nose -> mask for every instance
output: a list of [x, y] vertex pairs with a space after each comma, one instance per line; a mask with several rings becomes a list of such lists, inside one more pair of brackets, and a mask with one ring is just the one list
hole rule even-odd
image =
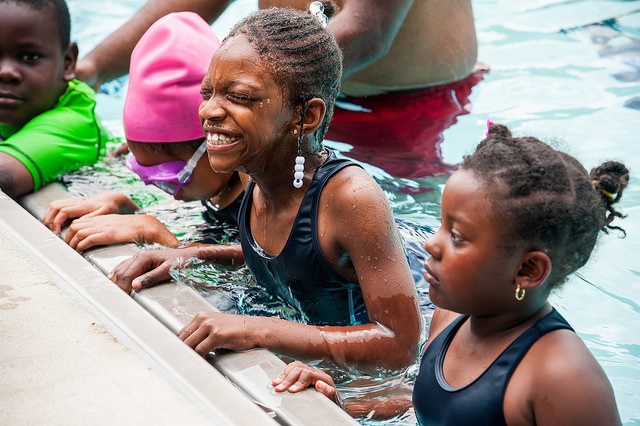
[[432, 257], [436, 259], [440, 259], [442, 255], [441, 244], [439, 240], [442, 232], [439, 228], [435, 234], [431, 236], [426, 240], [424, 245], [425, 249]]
[[0, 58], [0, 81], [5, 82], [12, 82], [20, 80], [20, 74], [18, 69], [15, 65], [14, 61], [13, 61], [8, 58]]
[[203, 101], [199, 109], [199, 115], [202, 122], [210, 120], [218, 121], [225, 117], [226, 111], [222, 106], [222, 102], [218, 97], [214, 95], [208, 99]]

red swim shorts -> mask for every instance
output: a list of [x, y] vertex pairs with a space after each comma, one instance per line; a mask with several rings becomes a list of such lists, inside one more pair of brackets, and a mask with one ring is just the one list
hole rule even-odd
[[362, 97], [339, 96], [326, 139], [345, 143], [354, 147], [344, 154], [355, 159], [381, 168], [395, 177], [413, 178], [431, 176], [449, 176], [458, 166], [443, 163], [441, 156], [442, 133], [457, 121], [457, 116], [469, 113], [471, 105], [469, 99], [472, 87], [482, 80], [489, 68], [477, 66], [474, 72], [463, 79], [447, 84], [417, 90]]

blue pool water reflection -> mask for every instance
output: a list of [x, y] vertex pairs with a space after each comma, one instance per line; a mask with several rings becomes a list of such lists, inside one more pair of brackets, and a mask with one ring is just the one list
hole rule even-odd
[[[638, 137], [640, 133], [640, 1], [604, 0], [535, 0], [524, 2], [505, 0], [478, 0], [473, 2], [479, 43], [479, 59], [491, 68], [471, 94], [472, 110], [444, 133], [441, 147], [444, 163], [455, 164], [484, 136], [486, 120], [491, 117], [510, 126], [515, 135], [531, 135], [559, 144], [590, 168], [608, 159], [623, 160], [632, 171], [632, 179], [619, 207], [629, 217], [618, 223], [628, 231], [625, 240], [615, 233], [603, 235], [590, 262], [552, 297], [552, 302], [569, 321], [604, 368], [613, 385], [624, 425], [640, 425], [640, 296], [640, 178], [640, 152]], [[443, 178], [397, 179], [377, 167], [366, 166], [387, 192], [397, 217], [410, 224], [436, 227]], [[73, 30], [82, 54], [125, 20], [145, 2], [139, 0], [110, 2], [109, 10], [97, 10], [98, 1], [68, 0], [73, 18]], [[106, 125], [119, 135], [122, 131], [120, 117], [127, 79], [105, 85], [99, 97], [99, 108]], [[236, 0], [214, 28], [222, 37], [239, 17], [256, 7], [256, 0]], [[141, 202], [152, 205], [167, 198], [154, 192]], [[348, 157], [350, 146], [328, 142]], [[175, 231], [187, 238], [192, 237], [190, 225]]]

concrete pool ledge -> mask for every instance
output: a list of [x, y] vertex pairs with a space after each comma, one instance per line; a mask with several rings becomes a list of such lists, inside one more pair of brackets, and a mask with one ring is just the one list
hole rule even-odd
[[[64, 401], [78, 397], [78, 403], [67, 402], [73, 415], [112, 424], [115, 417], [111, 408], [118, 395], [131, 396], [133, 406], [119, 414], [130, 424], [146, 423], [155, 416], [154, 423], [171, 424], [179, 412], [180, 423], [199, 424], [296, 425], [359, 424], [327, 399], [312, 389], [298, 394], [276, 394], [270, 386], [270, 380], [282, 370], [285, 363], [269, 351], [223, 352], [203, 359], [174, 335], [194, 314], [202, 310], [213, 310], [212, 306], [192, 289], [180, 283], [168, 283], [138, 292], [131, 298], [104, 276], [115, 264], [139, 250], [134, 244], [128, 244], [94, 249], [81, 256], [39, 222], [50, 200], [69, 196], [60, 185], [54, 184], [19, 200], [21, 206], [0, 191], [0, 246], [9, 251], [0, 264], [0, 323], [3, 329], [14, 329], [18, 320], [4, 305], [9, 290], [31, 292], [34, 299], [42, 289], [33, 283], [47, 281], [62, 291], [68, 302], [36, 307], [28, 322], [19, 325], [26, 330], [13, 337], [20, 343], [23, 335], [33, 333], [34, 339], [56, 359], [74, 359], [64, 351], [76, 351], [74, 344], [49, 347], [50, 336], [68, 333], [66, 329], [83, 322], [103, 327], [108, 338], [102, 343], [112, 349], [93, 351], [89, 363], [98, 364], [102, 370], [120, 366], [108, 376], [107, 383], [120, 374], [125, 377], [111, 394], [103, 376], [92, 379], [91, 372], [100, 373], [76, 360], [76, 364], [58, 366], [65, 381], [81, 370], [87, 372], [93, 391], [103, 395], [88, 408], [76, 393], [62, 391]], [[0, 418], [11, 419], [31, 418], [25, 407], [36, 405], [48, 407], [48, 413], [55, 413], [62, 400], [51, 401], [44, 392], [42, 401], [21, 402], [20, 395], [33, 393], [30, 388], [47, 379], [47, 370], [37, 358], [31, 359], [27, 338], [21, 353], [5, 348], [0, 351], [0, 363], [4, 370], [10, 366], [14, 373], [0, 382], [3, 406], [0, 410]], [[47, 330], [47, 339], [43, 339], [38, 329], [51, 318], [56, 318], [62, 312], [70, 312], [70, 323]], [[10, 271], [22, 261], [35, 265], [36, 273], [45, 276], [31, 281]], [[102, 352], [111, 353], [117, 345], [123, 358], [102, 356]], [[88, 331], [78, 330], [71, 338], [81, 342]], [[140, 407], [156, 407], [151, 414]], [[27, 309], [28, 302], [23, 302], [18, 309]], [[22, 383], [20, 377], [30, 377], [29, 381]], [[50, 300], [63, 300], [60, 295]], [[75, 315], [83, 319], [73, 322]]]

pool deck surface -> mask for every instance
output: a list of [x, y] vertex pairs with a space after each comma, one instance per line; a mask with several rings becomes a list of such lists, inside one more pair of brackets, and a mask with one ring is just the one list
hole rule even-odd
[[0, 349], [0, 425], [86, 425], [175, 425], [272, 425], [291, 426], [358, 425], [356, 421], [313, 388], [295, 394], [275, 392], [269, 383], [286, 365], [276, 355], [264, 349], [237, 352], [225, 351], [201, 357], [175, 335], [195, 313], [214, 308], [186, 284], [166, 283], [129, 295], [118, 288], [105, 276], [118, 262], [139, 250], [134, 244], [97, 248], [80, 255], [38, 221], [51, 199], [61, 198], [60, 186], [51, 185], [20, 200], [21, 206], [0, 191], [0, 326], [2, 342]]
[[153, 369], [102, 326], [96, 319], [46, 276], [44, 272], [11, 241], [0, 233], [0, 329], [3, 335], [0, 356], [0, 423], [14, 425], [37, 424], [57, 425], [86, 424], [98, 425], [105, 424], [181, 424], [200, 425], [217, 424], [188, 400]]

